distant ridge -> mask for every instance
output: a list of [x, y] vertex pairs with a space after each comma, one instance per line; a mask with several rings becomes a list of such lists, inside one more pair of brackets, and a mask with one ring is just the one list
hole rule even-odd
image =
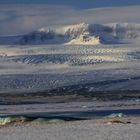
[[0, 44], [24, 44], [22, 45], [30, 44], [34, 44], [32, 45], [39, 44], [64, 44], [69, 45], [73, 44], [86, 45], [97, 45], [101, 43], [104, 44], [113, 44], [120, 43], [135, 42], [139, 41], [140, 35], [140, 24], [130, 23], [119, 23], [99, 24], [93, 24], [81, 23], [79, 24], [71, 25], [67, 25], [63, 26], [47, 28], [45, 27], [37, 30], [25, 35], [16, 36], [12, 36], [0, 37]]

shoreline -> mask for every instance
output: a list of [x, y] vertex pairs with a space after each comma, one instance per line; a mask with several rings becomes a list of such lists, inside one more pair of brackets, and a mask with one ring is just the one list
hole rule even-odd
[[20, 104], [14, 105], [16, 104], [10, 105], [1, 105], [0, 108], [0, 117], [15, 117], [15, 116], [19, 117], [19, 116], [35, 118], [50, 118], [63, 119], [71, 118], [74, 119], [91, 119], [101, 117], [106, 117], [112, 114], [122, 114], [121, 117], [128, 116], [126, 117], [133, 116], [140, 116], [140, 101], [138, 100], [117, 100], [115, 101], [96, 101], [76, 102], [67, 102], [55, 103], [51, 103], [37, 104], [39, 103], [33, 104]]
[[8, 139], [13, 140], [23, 140], [27, 139], [32, 140], [83, 140], [113, 140], [114, 138], [117, 140], [121, 140], [125, 139], [130, 140], [139, 140], [140, 138], [139, 133], [140, 135], [140, 101], [136, 98], [129, 100], [111, 100], [113, 101], [96, 100], [84, 101], [80, 100], [80, 102], [76, 101], [53, 103], [44, 103], [38, 104], [40, 103], [28, 104], [17, 104], [1, 105], [0, 108], [0, 140], [6, 140]]

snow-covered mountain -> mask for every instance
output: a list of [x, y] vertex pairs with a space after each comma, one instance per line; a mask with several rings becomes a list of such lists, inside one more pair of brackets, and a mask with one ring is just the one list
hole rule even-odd
[[[11, 97], [16, 93], [20, 94], [31, 93], [37, 93], [42, 92], [45, 94], [61, 93], [74, 94], [78, 93], [94, 95], [97, 91], [100, 95], [102, 92], [123, 91], [140, 91], [140, 20], [139, 16], [140, 6], [126, 7], [119, 7], [77, 10], [65, 12], [62, 9], [58, 17], [57, 17], [54, 11], [50, 12], [45, 12], [43, 9], [49, 10], [45, 6], [42, 10], [42, 6], [38, 12], [34, 6], [33, 11], [30, 5], [27, 11], [19, 8], [16, 16], [8, 10], [9, 17], [3, 18], [3, 13], [1, 16], [4, 22], [1, 22], [1, 26], [0, 35], [4, 34], [6, 36], [0, 36], [0, 95], [6, 95], [7, 92]], [[12, 16], [12, 19], [8, 18]], [[8, 19], [12, 21], [10, 23]], [[18, 34], [13, 36], [12, 34]], [[0, 101], [3, 101], [3, 97]], [[6, 20], [6, 24], [4, 24]]]
[[63, 26], [59, 27], [43, 28], [40, 29], [36, 31], [31, 33], [24, 36], [23, 37], [21, 40], [22, 43], [25, 44], [31, 43], [32, 44], [41, 44], [39, 43], [48, 44], [90, 44], [95, 45], [100, 43], [99, 38], [94, 35], [90, 30], [90, 25], [83, 23], [79, 23], [81, 24], [71, 25]]
[[[15, 93], [15, 92], [19, 93], [43, 91], [50, 93], [51, 90], [68, 92], [76, 93], [82, 92], [86, 93], [90, 92], [93, 93], [96, 91], [140, 90], [139, 81], [140, 83], [140, 24], [128, 23], [95, 24], [88, 24], [82, 23], [80, 24], [72, 25], [46, 28], [42, 28], [28, 34], [15, 36], [0, 37], [0, 59], [0, 93]], [[5, 45], [7, 44], [15, 44], [13, 45]]]
[[10, 36], [0, 37], [0, 44], [70, 44], [89, 45], [96, 45], [101, 43], [104, 44], [114, 44], [123, 43], [134, 42], [138, 42], [140, 38], [140, 24], [130, 23], [120, 23], [100, 24], [91, 24], [81, 23], [79, 24], [73, 25], [69, 25], [54, 27], [48, 27], [42, 28], [25, 35]]

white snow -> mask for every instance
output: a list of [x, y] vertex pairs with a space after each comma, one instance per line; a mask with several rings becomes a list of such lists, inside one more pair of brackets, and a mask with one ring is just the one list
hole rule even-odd
[[80, 36], [79, 38], [71, 40], [70, 42], [66, 43], [66, 45], [96, 45], [100, 44], [100, 41], [98, 37], [97, 38], [93, 36], [94, 37], [87, 37], [84, 41], [84, 36]]

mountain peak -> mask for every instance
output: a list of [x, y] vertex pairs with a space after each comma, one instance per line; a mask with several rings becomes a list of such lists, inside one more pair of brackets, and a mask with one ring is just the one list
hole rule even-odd
[[66, 44], [93, 45], [101, 43], [106, 44], [116, 44], [120, 43], [133, 42], [133, 41], [138, 42], [140, 38], [140, 24], [131, 23], [118, 23], [100, 24], [96, 24], [78, 23], [80, 24], [68, 25], [59, 26], [51, 27], [44, 27], [25, 35], [9, 37], [1, 37], [0, 39], [0, 43], [3, 44], [7, 43], [12, 44]]

